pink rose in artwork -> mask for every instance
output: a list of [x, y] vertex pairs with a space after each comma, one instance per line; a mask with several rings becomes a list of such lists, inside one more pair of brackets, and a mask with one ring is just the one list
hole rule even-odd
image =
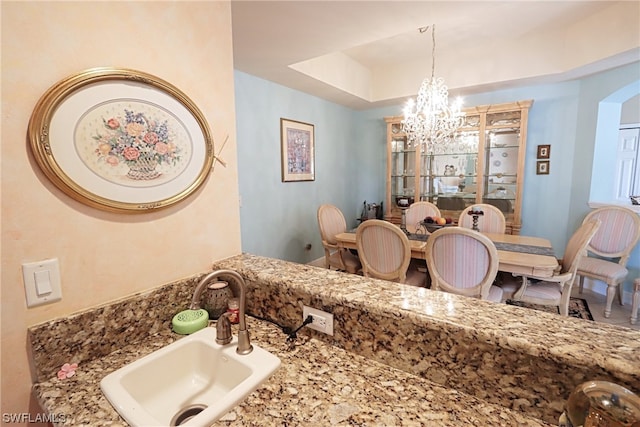
[[60, 371], [58, 371], [57, 376], [60, 379], [64, 379], [71, 378], [74, 374], [75, 376], [75, 371], [78, 367], [79, 366], [75, 363], [72, 364], [66, 363], [61, 367]]
[[109, 156], [106, 158], [106, 162], [110, 165], [113, 166], [117, 166], [119, 163], [119, 159], [115, 156]]
[[158, 135], [154, 132], [147, 132], [144, 136], [143, 140], [147, 143], [147, 144], [152, 145], [156, 144], [159, 140], [159, 139]]
[[112, 129], [116, 129], [119, 128], [120, 124], [118, 120], [114, 118], [112, 118], [107, 121], [107, 126]]
[[167, 144], [160, 142], [155, 145], [155, 151], [160, 154], [162, 155], [166, 154], [169, 150], [169, 148]]
[[140, 152], [136, 148], [132, 147], [125, 147], [123, 151], [123, 156], [128, 160], [135, 160], [140, 156]]

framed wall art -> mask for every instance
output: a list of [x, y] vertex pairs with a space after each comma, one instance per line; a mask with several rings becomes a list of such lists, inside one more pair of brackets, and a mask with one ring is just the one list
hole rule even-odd
[[314, 143], [314, 125], [287, 119], [280, 118], [281, 132], [282, 182], [308, 181], [315, 181]]
[[30, 146], [37, 163], [47, 177], [67, 195], [89, 206], [113, 212], [139, 213], [161, 209], [183, 200], [203, 184], [211, 169], [214, 158], [213, 140], [204, 116], [190, 99], [175, 86], [155, 76], [135, 70], [110, 68], [94, 68], [69, 77], [52, 86], [39, 100], [32, 114], [28, 128]]
[[537, 159], [549, 159], [550, 157], [550, 145], [538, 145], [537, 148]]
[[548, 161], [537, 161], [536, 168], [536, 174], [540, 175], [549, 174], [549, 166], [550, 162]]

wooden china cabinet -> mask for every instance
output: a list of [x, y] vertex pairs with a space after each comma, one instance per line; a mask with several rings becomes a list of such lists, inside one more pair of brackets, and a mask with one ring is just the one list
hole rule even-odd
[[510, 103], [478, 106], [464, 109], [465, 116], [464, 125], [451, 143], [427, 153], [421, 146], [411, 146], [402, 128], [402, 116], [384, 117], [387, 124], [387, 166], [385, 219], [400, 224], [402, 213], [396, 201], [409, 198], [409, 202], [425, 200], [436, 204], [444, 217], [451, 217], [455, 224], [462, 210], [471, 204], [486, 203], [496, 206], [504, 213], [506, 220], [506, 234], [519, 234], [521, 227], [521, 210], [524, 173], [528, 112], [533, 100], [526, 100]]

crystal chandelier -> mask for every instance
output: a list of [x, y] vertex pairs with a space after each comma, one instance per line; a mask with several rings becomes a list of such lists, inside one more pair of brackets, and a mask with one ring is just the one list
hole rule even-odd
[[[404, 118], [402, 121], [403, 129], [406, 133], [409, 143], [414, 146], [421, 145], [426, 152], [446, 152], [449, 144], [453, 140], [458, 129], [463, 125], [464, 115], [461, 111], [462, 100], [458, 99], [453, 105], [449, 105], [448, 89], [442, 78], [435, 78], [435, 25], [431, 25], [433, 46], [431, 77], [424, 79], [420, 87], [416, 101], [409, 99], [403, 111]], [[420, 34], [428, 31], [429, 27], [419, 28]]]

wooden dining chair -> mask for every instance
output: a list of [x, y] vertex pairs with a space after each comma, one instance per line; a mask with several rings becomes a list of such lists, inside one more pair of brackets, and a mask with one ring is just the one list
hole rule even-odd
[[504, 275], [500, 284], [503, 291], [503, 300], [508, 299], [541, 305], [558, 306], [560, 315], [568, 316], [568, 308], [572, 287], [575, 281], [578, 267], [581, 257], [585, 255], [587, 246], [599, 228], [601, 223], [597, 218], [583, 223], [574, 233], [568, 243], [562, 260], [560, 264], [560, 272], [549, 278], [540, 278], [533, 276], [512, 276], [510, 280]]
[[327, 204], [323, 204], [318, 208], [317, 217], [323, 247], [325, 255], [325, 268], [329, 269], [333, 267], [338, 270], [353, 273], [359, 272], [362, 267], [359, 258], [348, 250], [337, 245], [336, 234], [342, 233], [347, 231], [346, 221], [340, 209], [333, 205]]
[[502, 301], [502, 289], [493, 285], [498, 271], [498, 254], [494, 243], [484, 235], [465, 228], [456, 227], [438, 229], [429, 236], [426, 247], [426, 256], [427, 266], [431, 279], [431, 289], [497, 302]]
[[460, 215], [458, 221], [458, 226], [471, 229], [473, 225], [473, 217], [467, 213], [473, 209], [482, 211], [483, 215], [478, 218], [478, 228], [480, 232], [495, 233], [499, 233], [504, 234], [506, 227], [506, 220], [504, 215], [501, 210], [494, 206], [489, 204], [474, 204], [464, 209]]
[[411, 232], [415, 232], [419, 227], [419, 223], [429, 216], [434, 217], [440, 217], [441, 213], [437, 206], [431, 202], [425, 201], [414, 202], [407, 210], [406, 213], [406, 225], [407, 229]]
[[356, 231], [356, 244], [362, 267], [363, 276], [413, 285], [422, 287], [426, 287], [426, 272], [419, 271], [417, 267], [411, 264], [411, 247], [407, 236], [397, 225], [381, 220], [373, 219], [362, 222]]
[[[592, 211], [585, 217], [584, 222], [594, 219], [598, 219], [603, 223], [587, 247], [588, 254], [581, 258], [577, 272], [579, 278], [579, 292], [582, 293], [585, 277], [601, 281], [607, 284], [605, 314], [606, 319], [610, 316], [612, 304], [617, 292], [619, 302], [622, 306], [622, 293], [620, 286], [629, 274], [626, 265], [632, 251], [640, 238], [640, 216], [628, 208], [617, 206], [606, 206]], [[589, 252], [596, 256], [588, 256]]]

